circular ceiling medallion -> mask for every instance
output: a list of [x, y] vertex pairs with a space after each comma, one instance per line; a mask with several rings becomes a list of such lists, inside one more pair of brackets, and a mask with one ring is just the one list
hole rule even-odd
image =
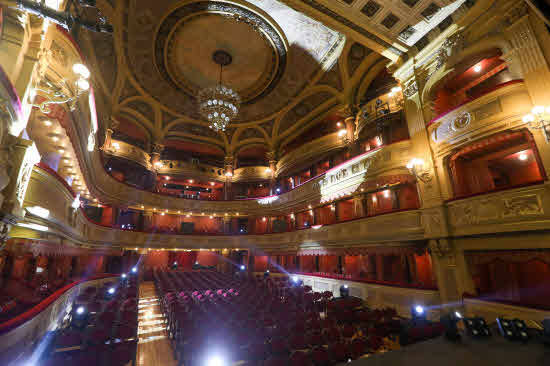
[[187, 4], [171, 12], [162, 22], [155, 40], [155, 61], [157, 69], [164, 79], [180, 92], [194, 98], [201, 89], [215, 85], [219, 82], [219, 65], [223, 65], [223, 84], [235, 90], [242, 97], [242, 104], [249, 104], [270, 93], [283, 76], [287, 61], [287, 47], [283, 38], [273, 25], [274, 21], [242, 5], [212, 1], [207, 2], [201, 1]]

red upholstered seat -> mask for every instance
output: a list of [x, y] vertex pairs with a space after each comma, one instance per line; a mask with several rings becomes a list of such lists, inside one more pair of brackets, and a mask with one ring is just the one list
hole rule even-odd
[[78, 331], [72, 330], [68, 330], [58, 335], [55, 342], [57, 348], [64, 348], [78, 346], [82, 344], [82, 333]]
[[315, 365], [316, 366], [325, 366], [330, 364], [330, 359], [329, 352], [323, 348], [319, 347], [320, 348], [315, 348], [312, 352], [312, 358]]
[[290, 360], [290, 366], [311, 366], [312, 362], [310, 354], [309, 354], [305, 352], [295, 352], [291, 355]]
[[334, 361], [341, 362], [347, 360], [349, 357], [349, 352], [347, 344], [342, 342], [338, 342], [330, 346], [329, 351], [329, 352], [331, 356]]

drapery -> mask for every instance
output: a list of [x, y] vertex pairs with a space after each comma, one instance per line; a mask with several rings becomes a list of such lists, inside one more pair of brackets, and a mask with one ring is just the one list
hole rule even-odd
[[510, 251], [474, 251], [465, 253], [466, 258], [478, 295], [482, 298], [490, 300], [506, 301], [523, 306], [529, 306], [546, 309], [550, 309], [550, 250], [512, 250]]

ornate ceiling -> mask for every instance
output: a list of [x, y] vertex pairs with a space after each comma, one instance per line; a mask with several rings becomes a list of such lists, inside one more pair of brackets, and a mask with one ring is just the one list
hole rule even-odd
[[[192, 147], [204, 144], [223, 151], [225, 155], [238, 155], [240, 150], [259, 145], [264, 147], [256, 151], [277, 151], [356, 100], [356, 93], [365, 90], [372, 79], [385, 67], [390, 60], [339, 32], [277, 0], [234, 1], [230, 2], [157, 0], [153, 8], [148, 0], [98, 1], [98, 5], [114, 26], [115, 32], [112, 36], [93, 33], [81, 33], [79, 42], [92, 70], [93, 81], [102, 129], [109, 127], [111, 119], [119, 121], [120, 133], [142, 140], [145, 147], [155, 144]], [[215, 133], [199, 116], [195, 96], [199, 89], [217, 84], [220, 70], [211, 55], [217, 50], [224, 50], [232, 56], [233, 62], [223, 69], [223, 83], [237, 91], [244, 98], [241, 113], [225, 133]], [[188, 144], [173, 144], [174, 140]]]

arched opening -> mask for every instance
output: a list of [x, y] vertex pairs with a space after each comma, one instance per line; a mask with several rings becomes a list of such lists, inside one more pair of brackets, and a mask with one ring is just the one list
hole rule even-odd
[[450, 78], [446, 79], [433, 93], [435, 97], [434, 111], [436, 115], [440, 116], [459, 106], [476, 99], [485, 94], [514, 81], [514, 76], [505, 61], [501, 58], [502, 52], [498, 49], [492, 49], [468, 58], [455, 67], [455, 71]]
[[475, 142], [461, 149], [449, 157], [449, 169], [455, 197], [458, 198], [467, 196], [542, 182], [545, 176], [542, 164], [532, 136], [526, 129], [521, 131], [507, 131]]

